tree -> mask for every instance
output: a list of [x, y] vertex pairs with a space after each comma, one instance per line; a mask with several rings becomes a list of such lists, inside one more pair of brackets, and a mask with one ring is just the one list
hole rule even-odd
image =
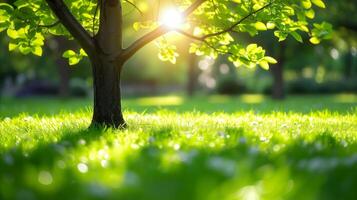
[[[79, 53], [69, 50], [62, 55], [69, 59], [70, 64], [77, 64], [82, 57], [89, 56], [93, 73], [94, 107], [92, 125], [103, 125], [115, 127], [125, 127], [125, 122], [121, 110], [120, 77], [124, 64], [139, 50], [152, 41], [158, 39], [159, 58], [164, 61], [176, 62], [176, 47], [168, 42], [163, 36], [169, 32], [174, 31], [197, 41], [191, 44], [190, 52], [215, 58], [220, 55], [229, 55], [228, 59], [237, 66], [244, 65], [250, 67], [260, 66], [268, 70], [270, 62], [274, 65], [277, 61], [273, 58], [265, 55], [265, 50], [256, 44], [241, 45], [231, 35], [246, 32], [253, 36], [262, 31], [273, 30], [280, 41], [291, 35], [297, 40], [301, 41], [300, 33], [305, 32], [311, 36], [310, 42], [316, 43], [328, 37], [331, 28], [326, 23], [318, 24], [309, 24], [309, 19], [314, 18], [314, 7], [325, 8], [323, 0], [190, 0], [177, 1], [177, 8], [173, 8], [161, 21], [151, 20], [133, 23], [134, 29], [141, 30], [146, 28], [151, 29], [141, 37], [127, 47], [123, 47], [123, 22], [124, 18], [122, 6], [132, 6], [139, 10], [134, 1], [128, 0], [25, 0], [18, 0], [12, 5], [0, 3], [0, 31], [6, 30], [10, 38], [9, 51], [18, 50], [24, 54], [30, 53], [41, 56], [45, 37], [52, 35], [60, 35], [75, 39], [82, 48]], [[177, 11], [182, 8], [182, 12]]]
[[283, 72], [284, 62], [286, 58], [285, 53], [285, 51], [286, 43], [283, 42], [275, 49], [277, 58], [280, 61], [276, 65], [271, 68], [271, 70], [273, 77], [272, 96], [273, 99], [277, 99], [280, 100], [285, 98], [284, 85], [284, 81]]

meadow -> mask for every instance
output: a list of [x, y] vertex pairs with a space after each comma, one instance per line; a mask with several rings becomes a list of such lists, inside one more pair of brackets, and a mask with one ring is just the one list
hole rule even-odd
[[357, 95], [342, 94], [323, 96], [292, 96], [283, 101], [274, 101], [262, 95], [244, 95], [235, 97], [221, 96], [201, 96], [190, 98], [179, 96], [128, 98], [123, 101], [124, 113], [129, 128], [123, 130], [88, 128], [91, 118], [91, 101], [87, 99], [56, 99], [50, 98], [0, 99], [0, 199], [139, 199], [152, 200], [163, 199], [178, 200], [189, 199], [222, 200], [323, 199], [357, 199]]

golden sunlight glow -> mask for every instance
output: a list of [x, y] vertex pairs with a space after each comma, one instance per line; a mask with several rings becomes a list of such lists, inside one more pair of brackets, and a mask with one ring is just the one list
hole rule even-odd
[[182, 26], [180, 25], [183, 25], [184, 21], [182, 14], [177, 10], [173, 8], [169, 8], [171, 9], [167, 9], [160, 18], [160, 23], [161, 23], [166, 26], [172, 29], [178, 28]]

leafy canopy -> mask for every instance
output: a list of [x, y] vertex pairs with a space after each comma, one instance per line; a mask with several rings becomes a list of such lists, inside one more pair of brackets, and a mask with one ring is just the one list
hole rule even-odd
[[[290, 36], [303, 43], [302, 33], [310, 37], [309, 41], [314, 44], [318, 44], [321, 40], [331, 38], [332, 26], [325, 22], [314, 24], [312, 20], [315, 16], [315, 9], [327, 7], [322, 0], [203, 0], [201, 5], [192, 13], [186, 17], [183, 27], [171, 29], [195, 40], [191, 44], [189, 51], [198, 55], [205, 55], [215, 58], [220, 55], [228, 55], [228, 59], [236, 66], [254, 67], [258, 65], [265, 69], [269, 69], [269, 65], [278, 62], [273, 58], [265, 55], [265, 50], [256, 44], [245, 45], [238, 41], [239, 34], [244, 33], [254, 36], [264, 31], [272, 31], [280, 42]], [[12, 5], [0, 2], [0, 31], [6, 31], [10, 39], [9, 46], [10, 51], [17, 50], [24, 54], [33, 54], [41, 57], [45, 38], [52, 35], [57, 36], [66, 36], [70, 39], [74, 39], [52, 12], [44, 0], [17, 0]], [[97, 5], [99, 1], [95, 0], [64, 0], [70, 11], [90, 35], [94, 36], [99, 28], [99, 10]], [[164, 61], [176, 62], [177, 53], [176, 47], [161, 36], [156, 43], [159, 50], [159, 58]], [[161, 25], [157, 19], [140, 19], [132, 25], [136, 31], [144, 31], [151, 30]], [[82, 49], [79, 53], [69, 50], [62, 55], [69, 59], [70, 64], [77, 64], [86, 54]], [[175, 0], [175, 7], [183, 11], [198, 0]], [[139, 10], [141, 5], [149, 2], [144, 0], [122, 0], [123, 6], [133, 6]], [[124, 21], [127, 16], [123, 15]]]

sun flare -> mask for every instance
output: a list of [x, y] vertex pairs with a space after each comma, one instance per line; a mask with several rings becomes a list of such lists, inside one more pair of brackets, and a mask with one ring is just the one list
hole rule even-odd
[[164, 25], [168, 27], [173, 29], [178, 28], [184, 23], [183, 15], [177, 10], [173, 8], [170, 8], [165, 11], [160, 18], [160, 22]]

